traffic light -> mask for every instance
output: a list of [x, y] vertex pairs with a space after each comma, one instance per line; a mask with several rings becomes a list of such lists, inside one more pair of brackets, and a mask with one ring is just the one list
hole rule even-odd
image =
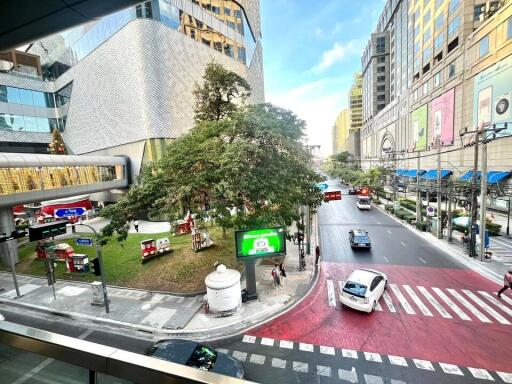
[[328, 202], [332, 200], [341, 200], [342, 198], [341, 191], [331, 191], [327, 192], [324, 192], [324, 201]]
[[97, 258], [92, 259], [91, 262], [91, 272], [96, 276], [101, 276], [102, 272], [100, 267], [99, 258], [95, 257]]
[[42, 224], [37, 225], [29, 226], [29, 241], [31, 242], [35, 241], [49, 238], [64, 234], [66, 234], [66, 224], [69, 222], [67, 221], [61, 221]]

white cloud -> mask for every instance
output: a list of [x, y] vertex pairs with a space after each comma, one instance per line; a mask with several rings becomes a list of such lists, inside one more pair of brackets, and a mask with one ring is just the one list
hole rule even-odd
[[342, 43], [335, 43], [332, 48], [324, 52], [323, 53], [320, 62], [312, 68], [313, 72], [319, 73], [325, 70], [335, 64], [344, 60], [347, 56], [355, 54], [359, 54], [361, 50], [361, 43], [359, 40], [353, 39], [344, 44]]
[[313, 82], [307, 83], [285, 91], [275, 92], [267, 92], [266, 97], [267, 101], [279, 106], [292, 110], [298, 117], [306, 121], [307, 125], [306, 131], [310, 144], [321, 145], [320, 153], [326, 156], [331, 154], [332, 148], [332, 126], [334, 125], [337, 114], [347, 105], [347, 89], [340, 89], [340, 87], [333, 87], [331, 79], [324, 78]]
[[319, 27], [317, 27], [314, 32], [317, 37], [323, 37], [324, 33], [323, 29]]

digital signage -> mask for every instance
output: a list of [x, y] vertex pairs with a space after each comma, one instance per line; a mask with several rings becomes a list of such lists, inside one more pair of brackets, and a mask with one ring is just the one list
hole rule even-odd
[[284, 228], [265, 228], [263, 229], [247, 230], [235, 232], [236, 253], [236, 257], [240, 259], [261, 258], [282, 255], [286, 255], [286, 233]]

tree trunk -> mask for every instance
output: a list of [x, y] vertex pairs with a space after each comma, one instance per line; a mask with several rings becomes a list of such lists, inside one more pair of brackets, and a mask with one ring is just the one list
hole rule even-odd
[[222, 230], [223, 232], [223, 240], [226, 240], [227, 236], [226, 230], [223, 226]]

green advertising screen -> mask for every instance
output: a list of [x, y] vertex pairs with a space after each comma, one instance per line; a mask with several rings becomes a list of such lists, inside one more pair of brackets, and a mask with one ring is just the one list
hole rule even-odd
[[282, 228], [267, 228], [263, 229], [240, 231], [235, 231], [236, 251], [237, 258], [259, 258], [285, 254], [286, 252], [286, 247], [285, 230]]

